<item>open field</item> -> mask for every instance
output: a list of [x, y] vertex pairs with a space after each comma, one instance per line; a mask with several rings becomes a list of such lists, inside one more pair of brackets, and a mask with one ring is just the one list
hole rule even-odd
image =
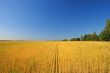
[[71, 42], [51, 42], [29, 42], [21, 41], [23, 42], [17, 41], [1, 41], [0, 44], [0, 73], [110, 73], [110, 43], [108, 42]]

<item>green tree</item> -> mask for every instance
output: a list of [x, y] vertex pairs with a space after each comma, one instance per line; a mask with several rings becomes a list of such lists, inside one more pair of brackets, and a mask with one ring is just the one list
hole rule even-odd
[[83, 36], [81, 36], [81, 40], [88, 41], [98, 41], [99, 40], [99, 36], [95, 33], [97, 32], [95, 32], [91, 34], [86, 34]]
[[80, 41], [80, 38], [71, 38], [70, 41]]
[[99, 34], [100, 40], [105, 41], [110, 41], [110, 20], [108, 19], [107, 18], [106, 25], [103, 31]]
[[84, 41], [84, 37], [85, 36], [81, 35], [80, 40], [83, 41]]
[[99, 37], [96, 33], [95, 31], [91, 36], [91, 39], [94, 41], [98, 41], [99, 39]]
[[66, 39], [61, 40], [64, 41], [68, 41], [68, 39], [64, 38]]

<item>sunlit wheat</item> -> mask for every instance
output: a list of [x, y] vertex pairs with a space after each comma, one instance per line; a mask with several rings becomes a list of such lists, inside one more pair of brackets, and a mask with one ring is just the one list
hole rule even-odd
[[0, 73], [110, 73], [110, 43], [108, 42], [71, 42], [59, 42], [55, 41], [47, 42], [29, 42], [21, 41], [23, 42], [17, 41], [7, 41], [3, 42], [0, 42]]

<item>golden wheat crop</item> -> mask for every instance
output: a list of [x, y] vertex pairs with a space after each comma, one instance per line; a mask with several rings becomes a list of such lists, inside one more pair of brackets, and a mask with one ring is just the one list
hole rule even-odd
[[23, 42], [17, 41], [7, 41], [3, 42], [0, 42], [0, 73], [110, 73], [110, 43], [108, 42], [71, 42], [59, 42], [55, 41], [47, 42], [31, 42], [21, 41]]

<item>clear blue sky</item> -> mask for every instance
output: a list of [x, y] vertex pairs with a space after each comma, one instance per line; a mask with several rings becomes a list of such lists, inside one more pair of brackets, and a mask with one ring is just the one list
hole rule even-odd
[[98, 33], [104, 28], [106, 19], [109, 18], [110, 18], [110, 0], [0, 0], [0, 39], [3, 40], [17, 39], [40, 40], [48, 40], [61, 39], [74, 37], [78, 37], [82, 34], [89, 33], [96, 31]]

